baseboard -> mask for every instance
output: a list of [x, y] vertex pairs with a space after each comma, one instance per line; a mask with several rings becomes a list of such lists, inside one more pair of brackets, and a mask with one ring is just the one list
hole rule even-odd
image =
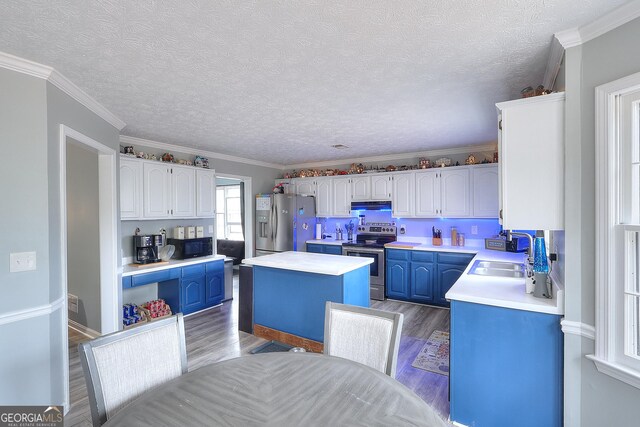
[[98, 332], [76, 322], [70, 319], [68, 319], [68, 326], [82, 334], [92, 339], [93, 339], [98, 337], [102, 335]]
[[312, 340], [277, 330], [263, 326], [258, 324], [254, 324], [254, 335], [261, 338], [278, 341], [295, 347], [301, 347], [310, 352], [321, 353], [323, 352], [323, 343]]

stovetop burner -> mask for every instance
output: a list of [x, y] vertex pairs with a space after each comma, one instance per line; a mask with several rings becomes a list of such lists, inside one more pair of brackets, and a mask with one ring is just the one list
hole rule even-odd
[[383, 248], [386, 243], [396, 241], [396, 227], [390, 223], [372, 223], [364, 225], [359, 225], [357, 228], [358, 233], [355, 242], [351, 242], [343, 243], [343, 246], [356, 247]]

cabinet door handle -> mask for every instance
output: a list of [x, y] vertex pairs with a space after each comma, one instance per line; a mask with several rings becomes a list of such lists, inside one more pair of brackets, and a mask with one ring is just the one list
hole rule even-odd
[[500, 209], [499, 214], [500, 219], [503, 219], [503, 211], [504, 210]]

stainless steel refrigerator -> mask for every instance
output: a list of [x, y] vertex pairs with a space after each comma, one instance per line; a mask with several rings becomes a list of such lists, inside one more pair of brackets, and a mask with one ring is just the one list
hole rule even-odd
[[315, 197], [290, 194], [272, 194], [270, 195], [256, 195], [256, 256], [268, 255], [279, 252], [290, 251], [305, 251], [305, 241], [313, 239], [316, 220], [315, 215]]

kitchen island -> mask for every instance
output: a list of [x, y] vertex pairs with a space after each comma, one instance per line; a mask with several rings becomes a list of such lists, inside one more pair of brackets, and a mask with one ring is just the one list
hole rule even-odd
[[242, 264], [253, 266], [253, 296], [254, 334], [269, 339], [274, 339], [295, 346], [301, 346], [313, 351], [321, 351], [324, 334], [325, 303], [329, 301], [365, 307], [369, 307], [369, 265], [373, 261], [369, 258], [363, 258], [300, 252], [284, 252], [271, 255], [245, 259]]

